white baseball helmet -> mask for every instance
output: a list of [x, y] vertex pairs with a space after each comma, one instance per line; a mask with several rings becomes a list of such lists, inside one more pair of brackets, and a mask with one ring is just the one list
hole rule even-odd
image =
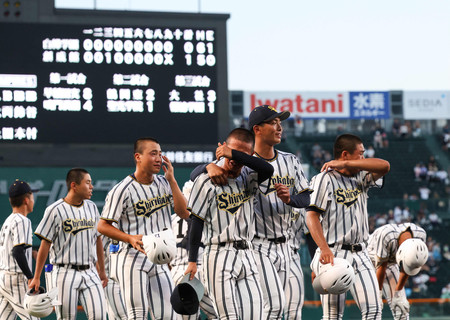
[[355, 277], [354, 269], [346, 259], [340, 258], [334, 258], [334, 266], [330, 263], [319, 266], [319, 273], [313, 282], [313, 286], [316, 291], [322, 294], [339, 294], [344, 293], [349, 290], [354, 281]]
[[142, 240], [144, 245], [144, 249], [147, 256], [152, 263], [157, 264], [166, 264], [170, 262], [176, 255], [176, 241], [172, 230], [164, 229], [165, 230], [149, 235], [143, 236]]
[[39, 287], [39, 291], [37, 292], [33, 289], [31, 289], [26, 293], [23, 304], [25, 310], [31, 315], [40, 318], [46, 317], [51, 314], [53, 310], [53, 306], [59, 304], [56, 300], [58, 289], [54, 288], [48, 292], [42, 287]]
[[409, 276], [413, 276], [419, 273], [420, 269], [426, 262], [428, 258], [428, 249], [426, 245], [421, 239], [411, 238], [406, 240], [400, 245], [396, 254], [396, 260], [398, 264]]

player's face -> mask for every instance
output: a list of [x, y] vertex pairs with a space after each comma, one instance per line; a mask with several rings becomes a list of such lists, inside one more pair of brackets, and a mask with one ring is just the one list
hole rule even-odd
[[33, 193], [31, 193], [27, 198], [27, 200], [28, 198], [27, 205], [28, 212], [32, 212], [34, 207], [34, 204], [35, 202]]
[[[226, 145], [232, 149], [237, 150], [248, 154], [251, 155], [253, 154], [253, 147], [251, 143], [244, 142], [236, 139], [234, 138], [230, 138]], [[224, 169], [228, 171], [228, 173], [231, 178], [235, 178], [239, 176], [243, 165], [227, 158], [226, 157], [224, 165]]]
[[273, 146], [280, 143], [282, 135], [283, 129], [281, 123], [281, 119], [277, 118], [265, 123], [258, 125], [259, 129], [259, 134], [257, 134], [258, 137], [267, 144]]
[[160, 146], [158, 143], [151, 141], [145, 141], [142, 149], [142, 153], [138, 153], [135, 155], [137, 164], [144, 172], [155, 174], [159, 173], [161, 169], [162, 164], [162, 160], [161, 156], [162, 154]]
[[75, 191], [82, 199], [90, 199], [92, 195], [93, 189], [92, 180], [90, 174], [85, 174], [82, 179], [80, 183], [81, 184], [76, 184]]

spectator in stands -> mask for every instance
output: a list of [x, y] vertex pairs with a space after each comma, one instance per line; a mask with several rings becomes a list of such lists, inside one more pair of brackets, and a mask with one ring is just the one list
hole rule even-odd
[[444, 287], [442, 289], [440, 298], [443, 299], [450, 299], [450, 283], [449, 283]]
[[414, 169], [414, 173], [415, 179], [416, 181], [420, 181], [421, 179], [421, 163], [417, 163], [414, 168], [413, 171]]
[[435, 242], [432, 247], [432, 249], [431, 253], [435, 261], [438, 262], [442, 261], [441, 248], [441, 247], [439, 242]]
[[419, 176], [422, 181], [423, 179], [423, 181], [427, 179], [428, 175], [428, 171], [427, 166], [423, 163], [421, 163], [420, 166], [421, 171]]
[[411, 220], [411, 215], [409, 207], [406, 206], [402, 211], [402, 221], [401, 221], [402, 223], [406, 222], [410, 222]]
[[392, 133], [395, 137], [399, 137], [400, 135], [400, 125], [401, 127], [399, 119], [394, 119], [392, 126], [391, 133], [392, 131]]
[[365, 156], [367, 158], [374, 158], [375, 154], [375, 150], [373, 146], [371, 144], [366, 151]]
[[443, 258], [448, 261], [450, 260], [450, 249], [449, 244], [445, 244], [443, 247]]
[[439, 170], [435, 157], [432, 154], [429, 158], [427, 166], [427, 168], [428, 174], [427, 172], [428, 179], [430, 182], [434, 182], [437, 180], [436, 175], [436, 174]]
[[388, 212], [388, 219], [387, 217], [388, 221], [386, 222], [391, 223], [395, 223], [394, 214], [394, 212], [391, 208]]
[[430, 195], [431, 191], [426, 185], [421, 185], [419, 188], [420, 198], [423, 200], [428, 200]]
[[402, 211], [401, 207], [397, 205], [397, 206], [394, 207], [393, 217], [395, 222], [396, 223], [398, 224], [402, 222]]
[[404, 121], [406, 122], [403, 122], [399, 129], [399, 131], [400, 137], [405, 138], [409, 137], [410, 135], [411, 130], [411, 126], [409, 121]]
[[373, 131], [373, 142], [374, 148], [383, 148], [388, 147], [388, 144], [387, 135], [385, 131], [381, 126], [379, 123], [377, 123]]
[[413, 137], [416, 138], [421, 136], [422, 134], [421, 126], [419, 121], [417, 119], [414, 123], [412, 134]]
[[441, 224], [442, 220], [441, 219], [436, 212], [432, 212], [428, 217], [432, 227], [437, 227]]
[[323, 161], [323, 150], [321, 146], [317, 143], [315, 143], [312, 148], [311, 154], [313, 159], [312, 161], [313, 167], [320, 171], [321, 168], [324, 162]]

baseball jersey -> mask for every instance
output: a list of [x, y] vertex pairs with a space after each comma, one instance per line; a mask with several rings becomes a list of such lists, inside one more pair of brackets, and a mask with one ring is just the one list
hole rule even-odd
[[353, 176], [346, 176], [335, 170], [322, 172], [312, 178], [311, 183], [311, 187], [314, 191], [311, 195], [310, 206], [321, 212], [321, 222], [325, 239], [328, 244], [353, 244], [367, 242], [369, 237], [369, 232], [367, 206], [368, 192], [369, 188], [375, 186], [382, 187], [382, 177], [375, 183], [372, 173], [365, 171], [361, 171]]
[[[31, 221], [23, 215], [18, 213], [11, 213], [4, 222], [0, 232], [0, 270], [5, 270], [5, 271], [22, 273], [21, 269], [12, 255], [13, 247], [20, 245], [25, 245], [25, 248], [31, 248], [32, 244], [32, 228]], [[29, 268], [32, 270], [32, 249], [26, 249], [25, 253]]]
[[370, 237], [368, 247], [369, 256], [375, 263], [375, 267], [379, 267], [383, 263], [387, 261], [390, 264], [396, 263], [396, 255], [399, 246], [398, 241], [401, 233], [405, 232], [409, 227], [412, 232], [412, 237], [426, 242], [426, 231], [422, 228], [413, 223], [404, 223], [402, 224], [387, 224], [376, 229]]
[[55, 264], [90, 265], [97, 261], [96, 242], [99, 235], [97, 231], [97, 226], [99, 219], [99, 213], [97, 207], [93, 201], [85, 200], [78, 207], [70, 204], [61, 199], [51, 205], [45, 210], [44, 215], [35, 232], [36, 236], [51, 242], [52, 244], [50, 251], [50, 263]]
[[309, 184], [306, 178], [301, 164], [296, 156], [290, 153], [275, 150], [275, 158], [267, 160], [274, 168], [274, 172], [271, 178], [260, 184], [260, 192], [256, 196], [255, 210], [256, 216], [255, 231], [255, 235], [261, 238], [266, 238], [271, 239], [283, 236], [288, 237], [288, 230], [291, 224], [292, 216], [292, 207], [284, 203], [277, 195], [274, 184], [279, 183], [283, 184], [290, 188], [293, 195], [303, 192], [309, 192]]
[[293, 213], [294, 213], [292, 221], [292, 225], [290, 229], [289, 242], [292, 249], [296, 250], [300, 249], [301, 244], [302, 234], [306, 234], [308, 231], [306, 224], [306, 213], [304, 208], [293, 208]]
[[[254, 196], [258, 190], [258, 177], [256, 172], [251, 170], [242, 170], [241, 175], [234, 179], [228, 178], [228, 184], [223, 186], [213, 184], [208, 175], [204, 173], [198, 176], [195, 181], [192, 190], [188, 203], [188, 211], [205, 221], [205, 227], [203, 234], [205, 241], [205, 245], [218, 244], [222, 242], [230, 242], [242, 240], [252, 241], [254, 234]], [[217, 165], [222, 165], [222, 159]]]
[[[115, 186], [107, 195], [103, 209], [101, 219], [112, 221], [117, 223], [117, 228], [122, 231], [128, 234], [133, 235], [141, 234], [145, 235], [150, 234], [166, 229], [171, 229], [171, 218], [173, 202], [172, 192], [169, 183], [163, 175], [154, 175], [154, 181], [150, 184], [141, 184], [131, 175], [129, 175]], [[121, 242], [121, 247], [125, 244]]]

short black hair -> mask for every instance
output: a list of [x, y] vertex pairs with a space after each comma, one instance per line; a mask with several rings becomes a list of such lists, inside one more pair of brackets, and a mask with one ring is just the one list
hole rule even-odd
[[234, 138], [238, 140], [242, 141], [246, 143], [250, 143], [253, 149], [255, 142], [255, 138], [254, 133], [247, 129], [243, 128], [234, 128], [228, 135], [226, 141], [228, 142], [230, 138]]
[[343, 135], [338, 136], [335, 141], [333, 150], [334, 156], [335, 159], [339, 159], [343, 151], [347, 151], [351, 154], [355, 151], [358, 144], [362, 144], [363, 143], [360, 137], [357, 136], [352, 134], [341, 134]]
[[86, 174], [90, 174], [89, 173], [86, 169], [80, 168], [71, 168], [67, 174], [66, 179], [67, 190], [70, 191], [70, 187], [72, 182], [74, 182], [79, 185], [83, 179]]
[[137, 153], [141, 153], [142, 155], [143, 147], [143, 143], [147, 141], [151, 141], [156, 143], [159, 144], [159, 143], [155, 138], [149, 137], [143, 137], [137, 139], [134, 144], [134, 154]]
[[33, 193], [29, 192], [15, 197], [10, 197], [9, 200], [11, 207], [16, 208], [22, 206], [23, 203], [26, 197], [31, 197], [29, 196]]

